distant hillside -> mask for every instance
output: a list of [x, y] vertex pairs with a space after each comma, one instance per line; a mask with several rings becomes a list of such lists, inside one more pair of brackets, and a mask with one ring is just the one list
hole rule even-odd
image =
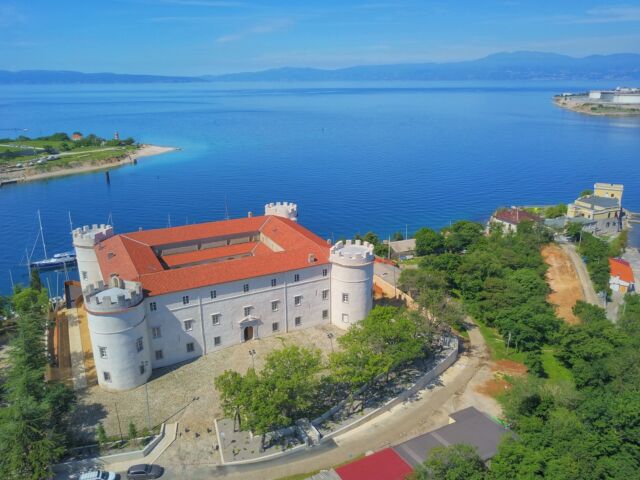
[[385, 81], [401, 80], [405, 81], [434, 80], [572, 80], [580, 79], [589, 80], [640, 80], [640, 54], [632, 54], [594, 55], [582, 58], [575, 58], [559, 54], [535, 52], [515, 52], [511, 53], [497, 53], [478, 60], [447, 63], [431, 63], [358, 66], [333, 70], [309, 68], [281, 68], [262, 71], [211, 76], [203, 77], [211, 81]]
[[78, 84], [117, 83], [174, 83], [203, 82], [202, 78], [193, 77], [171, 76], [141, 75], [133, 74], [97, 73], [84, 73], [72, 71], [25, 70], [15, 72], [0, 70], [0, 84]]
[[434, 80], [600, 80], [633, 81], [640, 80], [640, 54], [592, 55], [581, 59], [558, 54], [557, 53], [525, 52], [497, 53], [477, 60], [458, 62], [379, 65], [368, 65], [337, 69], [298, 68], [288, 67], [252, 72], [199, 76], [167, 76], [103, 73], [84, 73], [69, 71], [30, 70], [14, 72], [0, 70], [0, 84], [58, 84], [103, 83], [179, 83], [229, 81], [407, 81]]

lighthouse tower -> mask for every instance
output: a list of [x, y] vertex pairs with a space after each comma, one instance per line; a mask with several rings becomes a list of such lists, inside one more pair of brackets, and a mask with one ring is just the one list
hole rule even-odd
[[99, 225], [95, 224], [91, 226], [86, 226], [76, 229], [72, 232], [73, 240], [73, 244], [77, 257], [78, 270], [80, 275], [80, 280], [83, 291], [87, 288], [89, 284], [94, 284], [103, 279], [94, 248], [98, 243], [114, 235], [113, 226], [103, 224]]
[[274, 203], [270, 203], [265, 205], [265, 215], [270, 215], [282, 217], [287, 218], [297, 223], [298, 211], [296, 203], [282, 202], [276, 202]]
[[89, 329], [98, 382], [102, 387], [113, 390], [124, 390], [143, 385], [151, 375], [151, 346], [143, 301], [144, 297], [142, 287], [139, 282], [124, 281], [114, 275], [107, 286], [101, 281], [91, 284], [84, 290], [85, 308], [87, 312]]
[[352, 324], [364, 319], [372, 308], [373, 298], [374, 253], [372, 244], [358, 240], [353, 241], [348, 240], [344, 242], [338, 242], [330, 248], [331, 276], [331, 323], [338, 327], [346, 329]]

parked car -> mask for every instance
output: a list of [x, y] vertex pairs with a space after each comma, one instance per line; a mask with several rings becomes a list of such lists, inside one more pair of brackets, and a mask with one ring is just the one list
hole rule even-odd
[[92, 470], [94, 471], [89, 471], [82, 474], [78, 478], [78, 480], [120, 480], [120, 475], [115, 473], [106, 471], [98, 470]]
[[131, 466], [127, 471], [127, 480], [139, 480], [156, 479], [162, 476], [164, 472], [163, 468], [157, 465], [153, 464], [140, 464]]

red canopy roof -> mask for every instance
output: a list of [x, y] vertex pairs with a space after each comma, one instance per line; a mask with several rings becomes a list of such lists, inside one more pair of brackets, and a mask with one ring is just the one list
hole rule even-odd
[[413, 471], [411, 466], [406, 462], [392, 448], [387, 448], [349, 464], [336, 468], [336, 472], [342, 480], [403, 480]]
[[634, 283], [634, 278], [633, 271], [630, 265], [627, 261], [617, 258], [609, 258], [610, 270], [611, 276], [615, 277], [619, 277], [623, 281], [629, 283]]

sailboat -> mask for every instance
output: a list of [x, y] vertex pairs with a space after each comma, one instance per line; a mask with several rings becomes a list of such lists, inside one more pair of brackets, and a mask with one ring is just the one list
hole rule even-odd
[[54, 254], [51, 258], [47, 258], [47, 253], [42, 224], [41, 219], [40, 211], [38, 210], [39, 233], [42, 243], [45, 259], [34, 261], [29, 261], [30, 268], [35, 268], [39, 270], [54, 270], [68, 267], [72, 267], [76, 265], [76, 253], [71, 251]]

